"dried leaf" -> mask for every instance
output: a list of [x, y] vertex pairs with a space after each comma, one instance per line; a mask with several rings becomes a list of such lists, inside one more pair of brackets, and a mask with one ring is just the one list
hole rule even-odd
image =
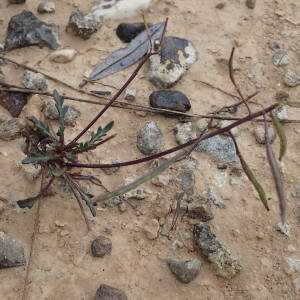
[[284, 128], [278, 119], [277, 116], [271, 113], [272, 122], [278, 136], [279, 136], [280, 142], [280, 149], [279, 160], [281, 161], [283, 157], [286, 153], [287, 149], [287, 140]]
[[[121, 48], [115, 51], [104, 60], [103, 62], [96, 66], [89, 76], [88, 81], [95, 81], [106, 77], [112, 74], [120, 71], [134, 64], [135, 63], [148, 52], [149, 44], [148, 34], [146, 30], [141, 33], [128, 44], [126, 48]], [[164, 22], [153, 25], [148, 30], [148, 31], [153, 40], [160, 38], [164, 30], [165, 22]]]

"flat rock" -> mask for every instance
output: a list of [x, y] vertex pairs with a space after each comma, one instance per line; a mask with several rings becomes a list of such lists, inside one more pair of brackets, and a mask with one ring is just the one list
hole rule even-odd
[[75, 49], [74, 49], [68, 48], [70, 49], [60, 49], [53, 52], [49, 55], [49, 60], [58, 63], [66, 63], [71, 62], [74, 58], [77, 52]]
[[186, 122], [184, 123], [180, 123], [176, 124], [176, 126], [174, 130], [175, 132], [175, 136], [176, 140], [180, 146], [181, 145], [184, 144], [196, 138], [197, 136], [196, 131], [191, 122]]
[[5, 45], [5, 49], [8, 50], [34, 45], [45, 45], [53, 49], [58, 48], [60, 43], [58, 38], [59, 26], [55, 24], [51, 24], [44, 22], [40, 20], [30, 11], [25, 10], [17, 15], [13, 16], [10, 20], [8, 25], [6, 38]]
[[47, 91], [48, 86], [46, 80], [45, 76], [43, 74], [34, 72], [27, 70], [23, 73], [22, 82], [23, 84], [26, 88], [36, 90]]
[[188, 260], [177, 260], [169, 258], [166, 261], [167, 264], [172, 273], [175, 274], [178, 279], [184, 283], [188, 283], [192, 281], [198, 276], [200, 270], [201, 264], [201, 263], [198, 259]]
[[24, 128], [25, 124], [21, 119], [17, 118], [13, 118], [13, 119], [8, 120], [1, 123], [0, 126], [0, 139], [7, 140], [7, 141], [15, 139], [21, 136], [22, 132]]
[[3, 107], [7, 109], [13, 117], [18, 117], [20, 114], [23, 108], [27, 103], [29, 94], [25, 93], [17, 92], [12, 92], [0, 91], [0, 103]]
[[127, 300], [127, 297], [125, 293], [121, 290], [104, 284], [101, 284], [96, 293], [96, 295], [95, 300]]
[[78, 10], [71, 13], [66, 29], [67, 32], [71, 32], [73, 35], [78, 36], [85, 40], [90, 38], [92, 34], [94, 34], [101, 26], [101, 24], [99, 20], [95, 15], [91, 14], [85, 13], [79, 10]]
[[150, 103], [151, 106], [156, 108], [167, 109], [182, 112], [186, 112], [190, 110], [191, 106], [190, 102], [187, 96], [181, 92], [177, 91], [161, 90], [153, 92], [152, 92], [149, 97]]
[[286, 71], [283, 76], [282, 81], [283, 79], [284, 84], [290, 87], [295, 87], [299, 85], [300, 85], [300, 76], [298, 75], [294, 72], [290, 70], [286, 70]]
[[163, 43], [160, 54], [151, 56], [149, 60], [150, 60], [150, 68], [149, 79], [156, 87], [161, 88], [168, 88], [175, 84], [186, 72], [189, 67], [197, 60], [197, 53], [192, 43], [188, 40], [176, 37], [169, 36], [164, 38]]
[[216, 238], [215, 234], [211, 230], [209, 226], [199, 224], [194, 226], [194, 241], [196, 245], [203, 255], [207, 257], [210, 262], [212, 263], [217, 275], [221, 277], [229, 279], [237, 275], [241, 271], [242, 267], [239, 261], [233, 258], [230, 252], [222, 246], [220, 242]]
[[[137, 35], [145, 30], [145, 24], [143, 23], [122, 23], [120, 24], [119, 24], [116, 30], [116, 33], [119, 39], [124, 42], [127, 43], [128, 43], [137, 36]], [[148, 27], [152, 26], [152, 24], [148, 24]]]
[[56, 3], [48, 1], [50, 2], [41, 2], [38, 6], [37, 10], [40, 14], [49, 13], [54, 13], [55, 11], [55, 4]]
[[91, 246], [91, 251], [94, 257], [103, 257], [107, 254], [110, 254], [112, 250], [112, 243], [110, 239], [104, 236], [100, 236], [93, 240]]
[[24, 249], [22, 245], [18, 242], [11, 238], [3, 232], [0, 232], [0, 269], [14, 267], [18, 266], [22, 266], [26, 264], [26, 260], [24, 254]]
[[207, 199], [203, 197], [199, 196], [194, 196], [196, 197], [192, 197], [192, 202], [188, 204], [188, 216], [192, 218], [197, 219], [203, 222], [206, 222], [211, 220], [214, 218], [211, 207], [211, 202]]
[[195, 150], [199, 152], [204, 152], [210, 155], [220, 162], [223, 163], [229, 163], [237, 161], [237, 157], [235, 147], [233, 142], [231, 138], [222, 138], [221, 136], [217, 135], [205, 140], [200, 142], [196, 148]]
[[148, 155], [158, 153], [163, 147], [164, 143], [162, 133], [160, 129], [155, 121], [150, 120], [150, 121], [145, 122], [141, 129], [139, 131], [137, 137], [137, 146], [138, 148], [143, 154]]

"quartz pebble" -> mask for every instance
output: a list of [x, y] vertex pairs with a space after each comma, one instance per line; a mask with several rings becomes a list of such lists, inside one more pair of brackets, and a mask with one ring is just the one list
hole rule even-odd
[[38, 6], [37, 10], [40, 14], [47, 13], [54, 13], [55, 11], [55, 3], [53, 2], [41, 2]]
[[60, 49], [53, 52], [49, 55], [49, 60], [58, 63], [66, 63], [71, 62], [74, 58], [77, 52], [75, 49]]

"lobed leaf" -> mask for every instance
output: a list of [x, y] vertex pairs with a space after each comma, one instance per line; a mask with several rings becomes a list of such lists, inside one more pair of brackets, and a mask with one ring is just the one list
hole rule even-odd
[[29, 116], [28, 118], [27, 116], [27, 119], [34, 123], [37, 128], [38, 128], [40, 132], [47, 136], [52, 137], [50, 131], [49, 126], [48, 126], [42, 122], [38, 120], [33, 116]]

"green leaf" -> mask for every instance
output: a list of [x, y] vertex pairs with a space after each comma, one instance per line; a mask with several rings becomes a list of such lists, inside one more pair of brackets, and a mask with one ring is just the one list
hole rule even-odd
[[284, 128], [280, 122], [276, 115], [271, 113], [272, 122], [276, 132], [279, 137], [280, 141], [280, 149], [279, 160], [281, 161], [283, 157], [286, 153], [287, 149], [287, 140]]
[[31, 156], [24, 159], [22, 161], [23, 164], [35, 164], [37, 163], [49, 161], [49, 160], [53, 158], [51, 157], [50, 156], [38, 153], [32, 153]]
[[65, 124], [65, 116], [67, 112], [69, 107], [63, 105], [64, 103], [64, 98], [55, 90], [54, 89], [53, 94], [55, 102], [55, 105], [59, 115], [59, 127], [57, 133], [57, 134], [59, 137], [63, 137], [64, 136]]
[[76, 162], [77, 160], [77, 155], [75, 153], [71, 152], [67, 152], [65, 155], [68, 160], [72, 162]]
[[284, 103], [291, 107], [300, 108], [300, 102], [292, 101], [288, 101]]
[[57, 177], [61, 177], [63, 175], [64, 171], [65, 170], [62, 170], [56, 167], [57, 166], [49, 165], [50, 172], [51, 172], [53, 176]]
[[47, 136], [52, 137], [50, 131], [49, 127], [45, 124], [42, 122], [37, 120], [34, 116], [29, 116], [31, 117], [27, 117], [27, 119], [34, 123], [36, 127], [40, 130], [40, 132]]

